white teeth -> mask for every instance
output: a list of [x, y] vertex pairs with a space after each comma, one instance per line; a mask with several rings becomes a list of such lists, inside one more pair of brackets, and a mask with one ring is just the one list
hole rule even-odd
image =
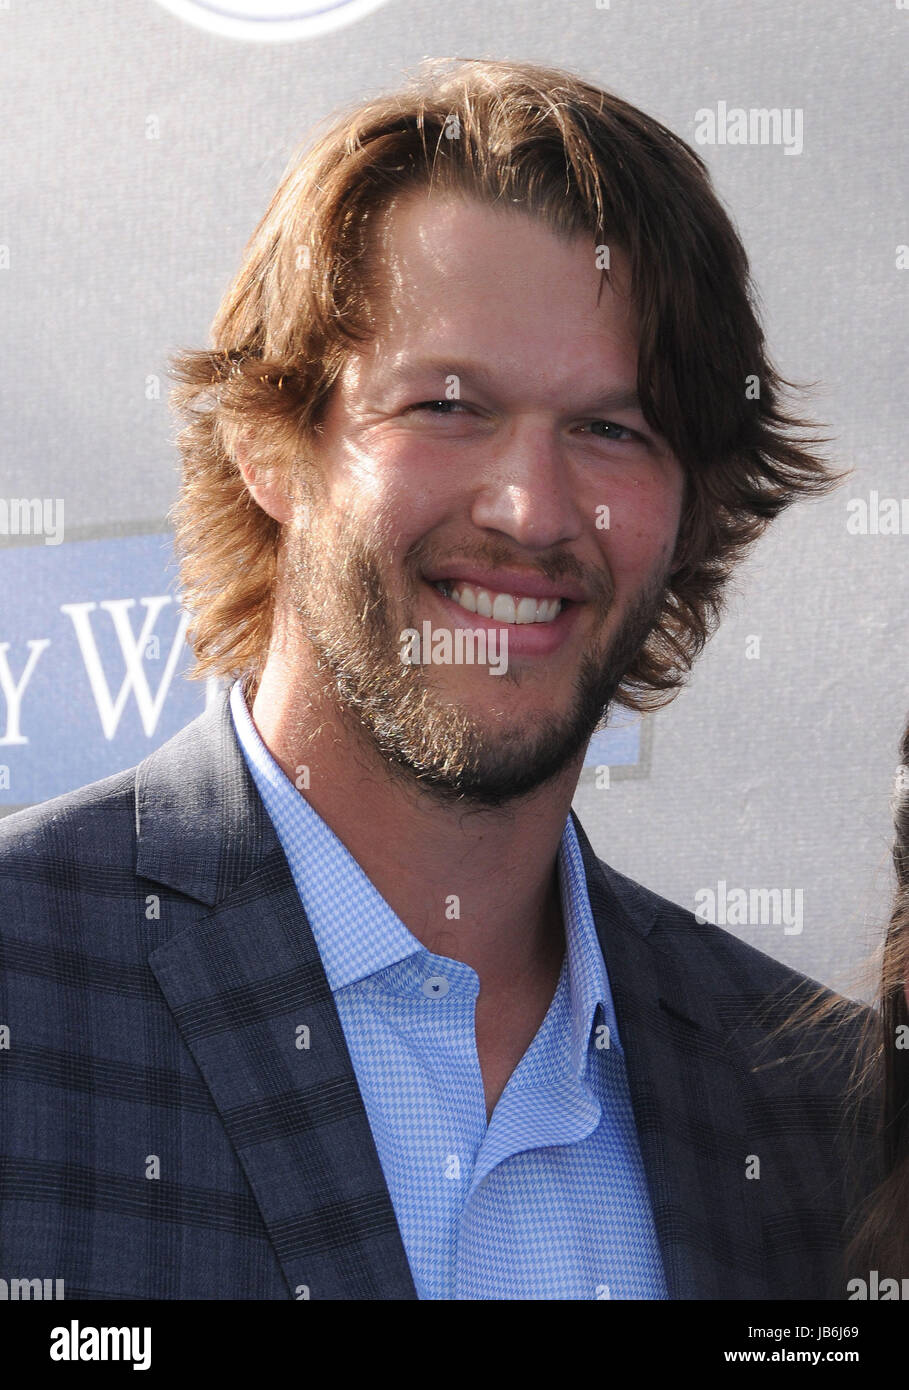
[[539, 600], [529, 596], [518, 597], [505, 593], [493, 593], [462, 581], [439, 581], [434, 584], [445, 596], [449, 597], [467, 611], [499, 622], [522, 625], [554, 621], [563, 607], [561, 599]]

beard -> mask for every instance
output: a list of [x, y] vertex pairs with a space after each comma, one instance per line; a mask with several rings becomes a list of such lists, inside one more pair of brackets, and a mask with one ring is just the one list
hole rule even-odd
[[[530, 713], [511, 719], [505, 707], [473, 714], [467, 702], [455, 702], [432, 682], [432, 667], [401, 663], [401, 630], [416, 626], [416, 615], [425, 587], [420, 575], [432, 563], [422, 542], [412, 546], [403, 559], [404, 590], [398, 603], [389, 596], [382, 560], [393, 552], [394, 525], [379, 518], [365, 533], [361, 522], [344, 521], [327, 537], [311, 497], [285, 535], [282, 570], [291, 606], [314, 653], [323, 688], [336, 714], [357, 742], [363, 740], [381, 756], [389, 772], [446, 803], [458, 803], [478, 810], [499, 808], [540, 788], [573, 763], [605, 720], [623, 677], [662, 613], [669, 564], [650, 578], [602, 650], [586, 651], [580, 661], [568, 710]], [[537, 561], [538, 572], [553, 583], [567, 576], [585, 583], [601, 630], [611, 609], [613, 586], [605, 572], [585, 572], [572, 556]], [[515, 562], [507, 544], [492, 542], [482, 547], [458, 547], [458, 555], [490, 569]], [[532, 673], [511, 666], [495, 680], [519, 687]]]

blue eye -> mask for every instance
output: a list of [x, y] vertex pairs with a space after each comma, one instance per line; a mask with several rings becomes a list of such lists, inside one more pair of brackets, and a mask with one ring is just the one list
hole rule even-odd
[[[638, 438], [635, 432], [614, 422], [603, 420], [589, 422], [591, 428], [597, 425], [604, 426], [606, 429], [619, 431], [632, 440]], [[623, 440], [618, 440], [613, 436], [599, 435], [600, 438], [609, 438], [616, 442], [626, 442]]]
[[435, 414], [435, 408], [440, 406], [442, 413], [448, 414], [451, 408], [459, 407], [462, 402], [455, 400], [431, 400], [414, 404], [408, 407], [409, 412], [427, 410]]

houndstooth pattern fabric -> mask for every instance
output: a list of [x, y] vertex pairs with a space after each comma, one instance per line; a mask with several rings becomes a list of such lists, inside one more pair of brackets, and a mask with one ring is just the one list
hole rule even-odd
[[401, 922], [344, 846], [274, 760], [255, 729], [238, 680], [231, 691], [231, 713], [248, 765], [284, 850], [325, 967], [419, 1296], [428, 1299], [665, 1298], [662, 1265], [636, 1133], [607, 975], [594, 927], [577, 836], [568, 819], [557, 862], [567, 951], [554, 998], [540, 1029], [506, 1085], [487, 1126], [483, 1085], [475, 1044], [474, 1011], [480, 981], [471, 966], [427, 950]]

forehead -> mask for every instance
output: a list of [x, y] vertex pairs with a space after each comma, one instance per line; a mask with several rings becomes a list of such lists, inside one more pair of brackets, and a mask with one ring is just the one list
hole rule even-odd
[[493, 206], [459, 194], [420, 192], [395, 200], [385, 212], [376, 241], [376, 263], [382, 290], [374, 306], [379, 330], [372, 354], [401, 361], [452, 354], [518, 363], [534, 360], [581, 372], [588, 361], [598, 368], [633, 370], [638, 349], [635, 316], [628, 290], [628, 262], [619, 248], [610, 248], [610, 280], [604, 281], [594, 237], [583, 234], [567, 237], [554, 231], [540, 219], [507, 204]]

